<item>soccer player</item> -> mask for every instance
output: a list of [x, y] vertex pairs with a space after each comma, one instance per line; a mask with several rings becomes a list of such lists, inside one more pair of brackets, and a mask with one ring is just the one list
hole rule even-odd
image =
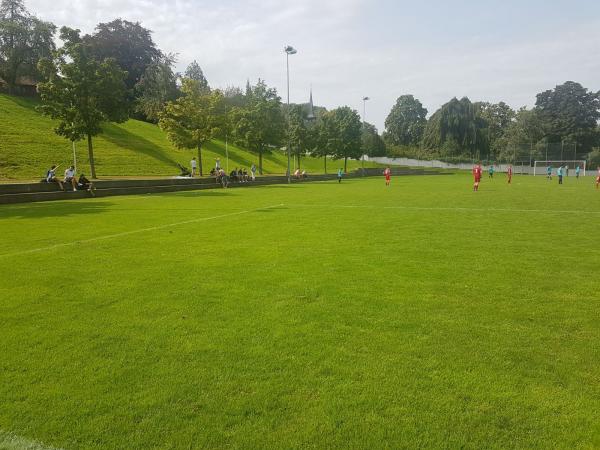
[[557, 173], [559, 184], [560, 185], [564, 184], [563, 183], [563, 167], [561, 166], [559, 166], [558, 170], [557, 168]]
[[552, 167], [549, 165], [547, 168], [547, 178], [548, 180], [552, 180]]
[[489, 176], [489, 178], [493, 179], [494, 174], [495, 170], [493, 165], [490, 165], [488, 172]]
[[341, 167], [338, 171], [337, 175], [338, 179], [338, 183], [341, 183], [343, 175], [343, 170]]
[[478, 162], [473, 168], [474, 183], [473, 188], [474, 191], [478, 191], [480, 180], [481, 182], [482, 170], [481, 166]]
[[575, 171], [576, 173], [576, 179], [579, 179], [580, 173], [580, 167], [578, 164]]
[[386, 182], [386, 186], [390, 186], [391, 180], [391, 171], [389, 167], [387, 167], [384, 171], [385, 180]]
[[512, 165], [509, 165], [507, 170], [508, 184], [511, 184], [513, 172], [513, 168]]

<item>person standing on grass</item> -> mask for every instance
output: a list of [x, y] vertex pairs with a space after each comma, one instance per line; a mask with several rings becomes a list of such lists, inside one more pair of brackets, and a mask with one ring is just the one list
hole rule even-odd
[[598, 189], [600, 185], [600, 166], [598, 166], [598, 168], [596, 180], [596, 189]]
[[191, 177], [192, 177], [196, 176], [196, 172], [197, 166], [196, 158], [194, 157], [193, 157], [190, 164], [191, 164]]
[[578, 180], [580, 175], [580, 167], [578, 164], [575, 171], [576, 175], [576, 179]]
[[507, 170], [508, 184], [511, 184], [513, 172], [513, 168], [512, 165], [509, 165]]
[[557, 173], [559, 185], [562, 185], [563, 183], [563, 167], [561, 166], [559, 166], [558, 170], [557, 168]]
[[338, 179], [338, 183], [341, 183], [343, 176], [343, 170], [341, 167], [338, 171], [337, 175]]
[[552, 179], [552, 168], [551, 166], [547, 166], [547, 178], [550, 182]]
[[220, 158], [216, 158], [215, 163], [215, 167], [217, 171], [219, 171], [221, 167], [220, 162]]
[[479, 185], [481, 180], [482, 172], [482, 168], [480, 164], [480, 162], [473, 167], [474, 184], [473, 187], [473, 191], [477, 192], [479, 188]]
[[251, 169], [251, 175], [252, 181], [255, 181], [256, 177], [256, 171], [257, 169], [255, 164], [252, 164]]
[[386, 186], [390, 186], [391, 182], [391, 170], [388, 166], [384, 171], [385, 180], [386, 182]]
[[489, 175], [488, 175], [490, 179], [493, 179], [494, 173], [495, 170], [493, 165], [490, 165], [488, 172]]

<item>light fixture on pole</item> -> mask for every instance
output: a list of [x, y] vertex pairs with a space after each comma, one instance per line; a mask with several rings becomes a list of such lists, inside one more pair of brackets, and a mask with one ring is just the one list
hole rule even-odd
[[[370, 100], [369, 96], [365, 96], [364, 98], [363, 96], [363, 133], [366, 134], [366, 102]], [[364, 151], [361, 159], [362, 161], [362, 176], [364, 176]]]
[[287, 116], [288, 134], [287, 157], [287, 176], [288, 184], [292, 183], [291, 182], [290, 162], [291, 152], [290, 154], [291, 148], [290, 123], [290, 92], [289, 69], [289, 56], [297, 53], [296, 49], [289, 45], [284, 46], [284, 51], [286, 54], [287, 80]]

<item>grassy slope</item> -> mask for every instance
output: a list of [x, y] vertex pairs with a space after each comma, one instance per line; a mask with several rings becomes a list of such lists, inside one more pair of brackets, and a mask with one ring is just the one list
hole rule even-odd
[[[39, 179], [51, 163], [61, 164], [63, 168], [72, 162], [70, 143], [53, 132], [54, 122], [36, 112], [34, 100], [0, 95], [0, 180], [15, 179]], [[187, 166], [195, 151], [177, 150], [167, 140], [164, 133], [156, 126], [135, 120], [131, 120], [123, 124], [107, 124], [102, 135], [94, 139], [95, 156], [98, 176], [178, 175], [177, 163]], [[258, 164], [258, 156], [230, 144], [229, 148], [230, 170], [239, 166], [250, 167], [252, 163]], [[225, 144], [220, 141], [214, 141], [208, 145], [203, 155], [204, 167], [212, 167], [219, 156], [225, 165]], [[266, 173], [284, 173], [287, 163], [286, 156], [279, 151], [264, 156], [264, 169]], [[77, 156], [81, 171], [89, 172], [86, 143], [82, 142], [77, 144]], [[306, 158], [302, 163], [309, 173], [323, 172], [322, 159]], [[334, 171], [340, 163], [331, 161], [327, 170]], [[358, 167], [359, 162], [353, 161], [348, 164], [350, 168]]]
[[[599, 193], [588, 180], [559, 186], [539, 178], [518, 177], [510, 188], [501, 176], [473, 194], [469, 176], [395, 178], [387, 190], [382, 179], [185, 193], [0, 207], [0, 341], [4, 345], [0, 366], [0, 430], [57, 447], [72, 448], [524, 448], [600, 448], [600, 350], [598, 254]], [[6, 254], [178, 222], [185, 224], [12, 256]], [[284, 203], [281, 208], [255, 209]]]

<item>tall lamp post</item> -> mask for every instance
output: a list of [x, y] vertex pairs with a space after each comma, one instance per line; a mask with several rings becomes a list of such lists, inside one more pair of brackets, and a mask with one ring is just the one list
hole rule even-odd
[[287, 180], [289, 185], [291, 182], [291, 166], [290, 162], [291, 158], [291, 148], [290, 123], [290, 94], [289, 61], [289, 56], [297, 53], [296, 49], [289, 45], [287, 45], [283, 48], [286, 54], [287, 78], [287, 118], [288, 134], [287, 157]]
[[[366, 102], [370, 100], [369, 96], [365, 96], [364, 98], [363, 96], [363, 133], [366, 133]], [[362, 162], [362, 176], [366, 175], [365, 174], [364, 169], [364, 150], [366, 149], [363, 149]]]

